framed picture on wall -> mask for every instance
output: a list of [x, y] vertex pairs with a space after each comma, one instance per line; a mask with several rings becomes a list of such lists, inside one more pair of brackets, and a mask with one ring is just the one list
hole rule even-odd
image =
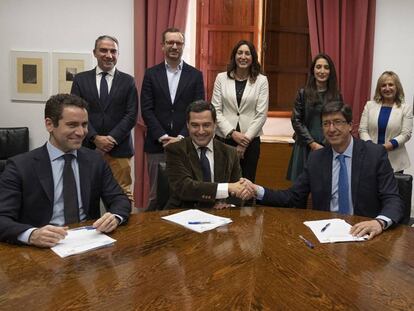
[[11, 73], [11, 100], [34, 101], [40, 101], [42, 102], [47, 100], [49, 95], [49, 53], [45, 52], [19, 51], [11, 51], [10, 54], [11, 65], [10, 69]]
[[53, 84], [52, 88], [53, 94], [62, 93], [70, 93], [73, 80], [76, 74], [84, 71], [92, 69], [92, 53], [70, 53], [52, 52], [53, 75], [53, 79], [52, 77]]

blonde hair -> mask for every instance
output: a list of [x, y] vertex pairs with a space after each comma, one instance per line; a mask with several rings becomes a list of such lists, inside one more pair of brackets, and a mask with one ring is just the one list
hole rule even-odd
[[381, 103], [383, 102], [383, 98], [381, 94], [381, 85], [383, 84], [384, 80], [388, 78], [392, 78], [396, 87], [395, 101], [398, 107], [399, 107], [404, 100], [405, 97], [402, 85], [400, 81], [399, 77], [395, 72], [391, 71], [384, 71], [378, 79], [375, 92], [374, 99], [377, 103]]

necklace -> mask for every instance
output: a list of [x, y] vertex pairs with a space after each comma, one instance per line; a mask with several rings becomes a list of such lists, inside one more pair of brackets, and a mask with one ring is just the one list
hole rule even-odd
[[239, 81], [244, 81], [248, 79], [249, 78], [249, 74], [242, 76], [238, 74], [235, 72], [234, 73], [234, 78]]

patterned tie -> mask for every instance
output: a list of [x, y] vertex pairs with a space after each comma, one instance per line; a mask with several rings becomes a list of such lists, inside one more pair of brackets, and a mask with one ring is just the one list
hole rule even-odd
[[105, 106], [108, 99], [108, 84], [106, 78], [106, 74], [107, 76], [108, 72], [101, 72], [100, 91], [100, 103], [103, 107]]
[[63, 172], [63, 192], [64, 210], [65, 224], [70, 224], [79, 222], [79, 215], [78, 198], [75, 179], [71, 163], [74, 156], [73, 154], [66, 154], [63, 156], [65, 161]]
[[211, 182], [211, 175], [210, 164], [208, 159], [206, 156], [207, 147], [200, 147], [200, 162], [203, 174], [203, 181], [206, 182]]
[[339, 160], [340, 164], [340, 168], [338, 180], [338, 197], [339, 213], [344, 214], [349, 214], [349, 189], [348, 178], [347, 167], [345, 161], [345, 155], [342, 154], [337, 156], [338, 161]]

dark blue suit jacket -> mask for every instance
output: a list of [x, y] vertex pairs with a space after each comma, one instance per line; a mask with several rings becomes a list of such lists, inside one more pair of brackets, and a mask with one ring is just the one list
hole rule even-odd
[[89, 124], [88, 128], [89, 132], [83, 143], [88, 148], [95, 149], [95, 145], [89, 140], [96, 135], [110, 135], [119, 143], [108, 153], [114, 157], [132, 157], [134, 153], [131, 131], [136, 124], [138, 107], [138, 95], [134, 79], [133, 77], [116, 69], [109, 95], [109, 99], [106, 106], [101, 105], [99, 101], [98, 91], [96, 85], [96, 69], [91, 70], [76, 74], [72, 86], [71, 93], [79, 96], [86, 100], [89, 104], [88, 112]]
[[[351, 188], [354, 214], [374, 218], [380, 214], [388, 217], [396, 224], [402, 219], [404, 206], [400, 196], [397, 183], [394, 177], [393, 170], [388, 159], [387, 153], [383, 146], [359, 140], [354, 138], [354, 143], [352, 161], [352, 165]], [[261, 204], [277, 206], [300, 207], [304, 207], [309, 193], [312, 193], [312, 199], [313, 209], [329, 211], [330, 207], [332, 183], [332, 161], [333, 153], [331, 147], [327, 147], [310, 153], [304, 172], [298, 178], [292, 187], [286, 190], [275, 191], [269, 189], [265, 189], [265, 194]]]
[[[44, 146], [9, 159], [4, 172], [0, 175], [0, 241], [5, 241], [13, 243], [17, 243], [17, 236], [28, 229], [34, 227], [41, 227], [50, 223], [53, 211], [54, 189], [52, 170], [46, 144]], [[100, 199], [101, 197], [108, 211], [112, 213], [117, 214], [127, 220], [131, 210], [130, 202], [113, 177], [111, 170], [100, 154], [87, 148], [80, 148], [77, 156], [79, 168], [81, 196], [84, 210], [88, 219], [95, 219], [100, 217]]]
[[184, 62], [174, 102], [172, 104], [168, 84], [165, 62], [161, 63], [146, 70], [143, 81], [141, 93], [141, 100], [142, 116], [147, 127], [147, 132], [144, 145], [144, 151], [150, 153], [161, 153], [164, 151], [162, 145], [158, 140], [162, 135], [167, 134], [174, 137], [178, 135], [188, 136], [188, 132], [186, 126], [186, 109], [189, 104], [195, 100], [204, 99], [204, 87], [202, 73], [198, 70]]

